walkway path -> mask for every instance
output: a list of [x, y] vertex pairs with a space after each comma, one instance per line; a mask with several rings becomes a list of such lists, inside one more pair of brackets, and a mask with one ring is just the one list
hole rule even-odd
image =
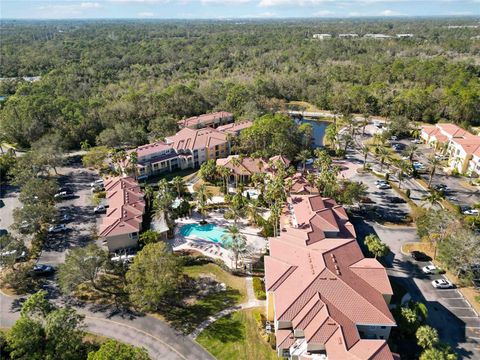
[[[91, 308], [76, 308], [77, 311], [85, 316], [86, 331], [112, 338], [125, 343], [144, 348], [148, 351], [151, 359], [174, 360], [214, 360], [213, 356], [211, 355], [191, 338], [178, 333], [164, 322], [151, 316], [136, 316], [132, 314], [112, 314], [103, 310], [96, 311]], [[0, 327], [11, 327], [20, 316], [18, 302], [21, 297], [12, 297], [0, 294]]]
[[247, 302], [231, 307], [225, 309], [211, 316], [206, 320], [201, 323], [192, 333], [188, 335], [191, 339], [196, 339], [200, 333], [210, 325], [219, 319], [236, 311], [252, 308], [259, 307], [264, 307], [266, 303], [264, 300], [257, 300], [253, 288], [253, 277], [248, 277], [244, 280], [246, 280], [247, 298]]

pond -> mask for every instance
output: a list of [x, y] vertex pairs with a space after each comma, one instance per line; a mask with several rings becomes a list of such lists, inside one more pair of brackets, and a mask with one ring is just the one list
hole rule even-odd
[[330, 123], [325, 121], [311, 120], [303, 118], [304, 119], [295, 119], [298, 124], [308, 123], [312, 125], [313, 129], [313, 137], [312, 146], [316, 148], [317, 147], [322, 147], [326, 128]]

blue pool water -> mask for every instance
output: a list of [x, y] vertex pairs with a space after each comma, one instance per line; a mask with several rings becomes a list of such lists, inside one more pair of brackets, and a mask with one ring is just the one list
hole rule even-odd
[[179, 231], [181, 235], [186, 237], [190, 236], [194, 236], [204, 240], [206, 240], [218, 243], [222, 243], [222, 237], [226, 232], [224, 228], [211, 224], [202, 225], [193, 223], [195, 224], [187, 224], [182, 226]]

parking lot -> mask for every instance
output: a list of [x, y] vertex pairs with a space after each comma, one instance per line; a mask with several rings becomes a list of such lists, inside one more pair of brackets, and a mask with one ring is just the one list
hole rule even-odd
[[83, 246], [91, 240], [91, 232], [96, 221], [96, 217], [93, 213], [93, 206], [91, 202], [91, 198], [90, 183], [98, 178], [93, 172], [82, 167], [80, 156], [75, 156], [68, 159], [68, 165], [57, 170], [61, 175], [58, 180], [59, 186], [68, 188], [73, 192], [73, 196], [68, 199], [59, 201], [57, 205], [60, 216], [67, 214], [71, 216], [72, 220], [66, 223], [67, 230], [54, 234], [49, 234], [38, 262], [42, 264], [47, 264], [56, 265], [64, 262], [66, 250], [76, 247]]

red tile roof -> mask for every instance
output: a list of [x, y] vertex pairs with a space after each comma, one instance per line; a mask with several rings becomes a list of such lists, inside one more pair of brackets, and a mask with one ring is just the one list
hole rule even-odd
[[139, 158], [148, 156], [162, 151], [166, 151], [172, 149], [172, 147], [161, 141], [160, 141], [140, 146], [133, 150], [129, 151], [129, 153], [132, 152], [137, 152], [137, 157]]
[[203, 148], [209, 148], [218, 145], [226, 144], [228, 142], [226, 134], [209, 127], [202, 129], [196, 129], [184, 128], [172, 136], [165, 138], [167, 144], [172, 146], [175, 150], [182, 150], [186, 149], [191, 150], [197, 150]]
[[195, 127], [203, 125], [209, 125], [217, 119], [223, 119], [229, 117], [233, 117], [233, 114], [228, 112], [222, 111], [220, 112], [210, 113], [192, 117], [182, 120], [177, 122], [180, 127]]
[[283, 217], [291, 216], [296, 218], [298, 226], [284, 226], [279, 237], [269, 239], [270, 255], [265, 257], [265, 281], [267, 291], [274, 293], [275, 320], [291, 321], [292, 329], [304, 329], [305, 341], [326, 346], [328, 359], [394, 359], [384, 340], [374, 341], [361, 339], [356, 325], [395, 326], [395, 322], [382, 295], [392, 294], [386, 271], [376, 259], [365, 259], [355, 238], [355, 232], [344, 209], [333, 200], [316, 195], [293, 195], [289, 200], [290, 205], [285, 211]]
[[224, 125], [217, 127], [217, 130], [223, 132], [234, 134], [235, 134], [240, 131], [250, 127], [253, 125], [253, 122], [249, 120], [243, 120], [245, 121], [241, 121]]
[[132, 177], [116, 177], [105, 180], [106, 199], [108, 203], [109, 207], [100, 227], [99, 235], [105, 237], [131, 233], [140, 231], [145, 209], [145, 203], [143, 199], [143, 194], [137, 182]]

